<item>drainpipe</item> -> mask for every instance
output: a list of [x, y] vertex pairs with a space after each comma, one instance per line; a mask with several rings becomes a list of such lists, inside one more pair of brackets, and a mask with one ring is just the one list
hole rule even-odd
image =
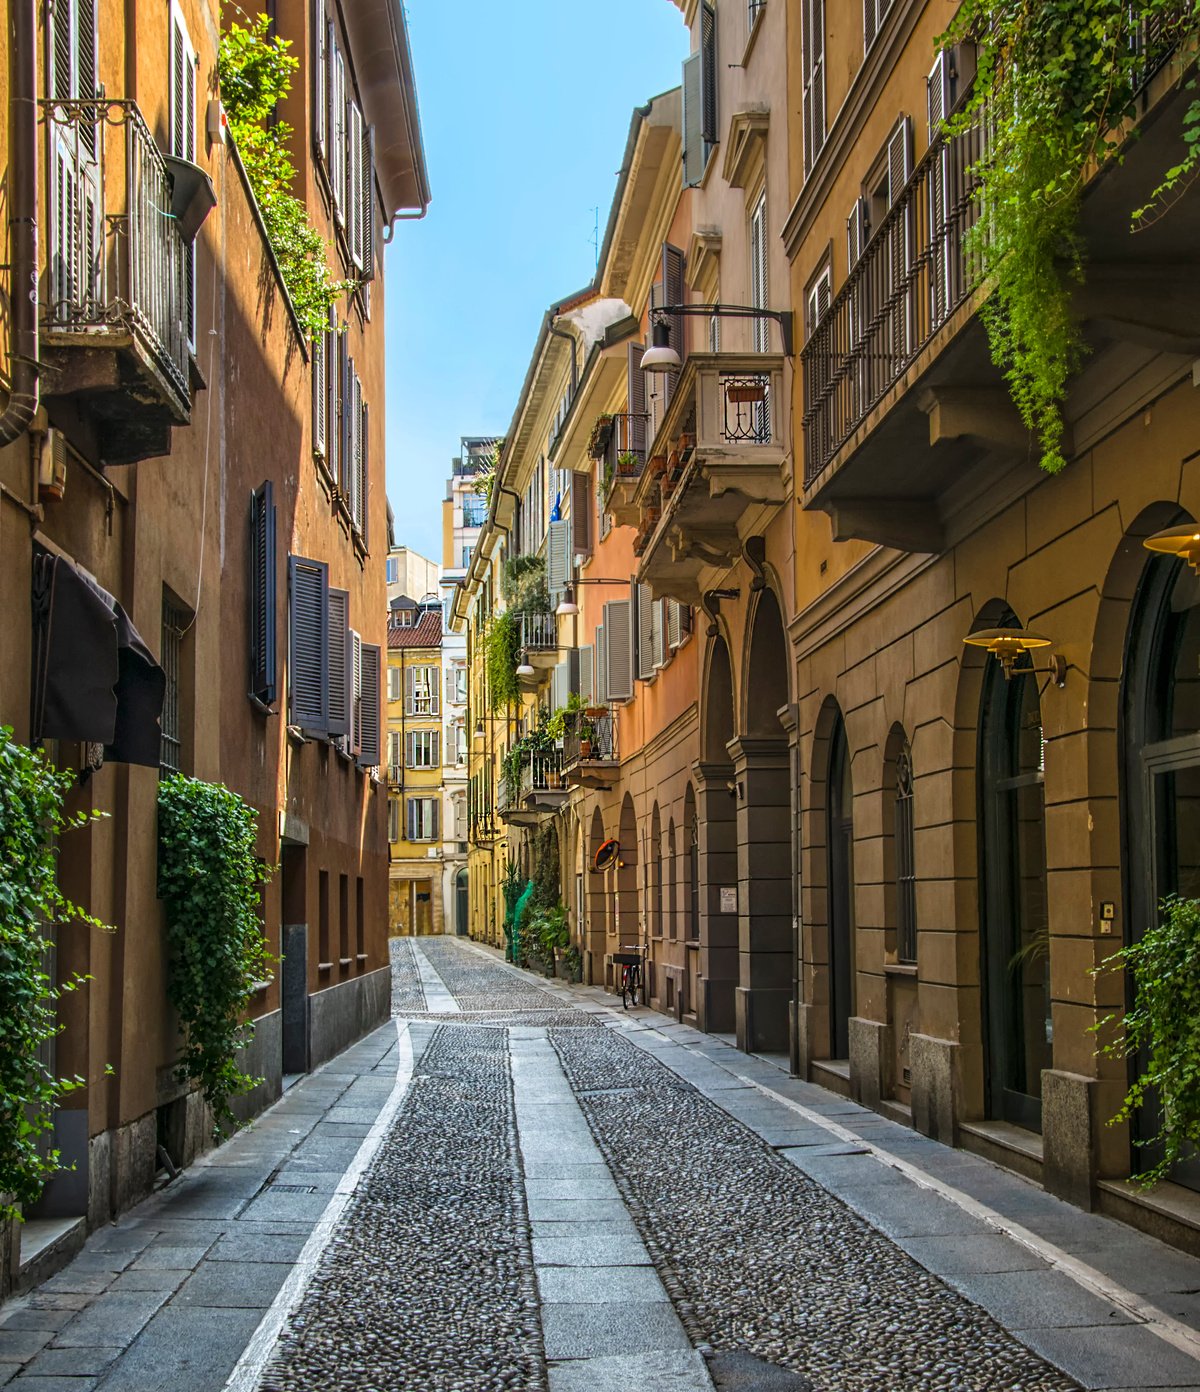
[[12, 175], [9, 224], [11, 264], [12, 329], [10, 338], [11, 394], [0, 419], [0, 446], [10, 444], [27, 431], [38, 407], [37, 174], [36, 35], [36, 0], [11, 0], [12, 21], [10, 66], [12, 143], [10, 161]]
[[553, 311], [554, 317], [550, 321], [548, 328], [550, 334], [567, 341], [570, 347], [571, 361], [571, 395], [573, 400], [578, 388], [578, 367], [576, 353], [576, 341], [574, 335], [567, 331], [556, 326], [557, 308]]

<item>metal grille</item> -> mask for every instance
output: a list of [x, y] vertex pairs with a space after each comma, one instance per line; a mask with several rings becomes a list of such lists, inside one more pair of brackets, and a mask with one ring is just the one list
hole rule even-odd
[[721, 375], [720, 382], [722, 405], [722, 437], [728, 443], [765, 445], [771, 442], [770, 397], [770, 378], [768, 374]]
[[914, 842], [913, 786], [910, 753], [906, 745], [897, 756], [896, 765], [895, 811], [894, 830], [897, 906], [897, 957], [900, 962], [913, 963], [917, 960], [916, 881]]
[[190, 617], [185, 610], [164, 594], [162, 618], [161, 663], [165, 676], [165, 690], [161, 720], [160, 759], [161, 771], [165, 773], [182, 772], [181, 677], [182, 638], [187, 629]]

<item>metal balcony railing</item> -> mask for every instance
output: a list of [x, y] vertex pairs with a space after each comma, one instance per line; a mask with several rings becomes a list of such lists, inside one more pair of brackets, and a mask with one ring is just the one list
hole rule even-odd
[[162, 156], [136, 104], [129, 100], [45, 100], [40, 104], [48, 133], [49, 293], [44, 312], [47, 335], [101, 335], [114, 332], [133, 335], [186, 407], [190, 404], [189, 335], [192, 306], [192, 252], [182, 239], [172, 213], [172, 181]]
[[567, 767], [583, 761], [616, 760], [615, 719], [610, 712], [600, 716], [579, 716], [571, 723], [564, 736], [562, 756], [562, 766]]
[[540, 793], [559, 790], [562, 786], [563, 752], [558, 749], [532, 754], [522, 767], [520, 786], [520, 797], [522, 802]]
[[558, 650], [557, 622], [555, 614], [550, 612], [520, 614], [521, 636], [521, 646], [526, 652], [539, 651], [544, 652]]

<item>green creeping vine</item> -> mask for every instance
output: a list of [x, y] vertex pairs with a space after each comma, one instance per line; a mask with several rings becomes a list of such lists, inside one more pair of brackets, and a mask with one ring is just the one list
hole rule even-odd
[[248, 1091], [262, 1081], [239, 1070], [235, 1052], [253, 1038], [254, 1024], [244, 1021], [245, 1007], [257, 983], [269, 976], [276, 961], [267, 948], [258, 913], [260, 889], [272, 872], [255, 854], [256, 816], [251, 807], [227, 788], [177, 774], [162, 781], [159, 788], [159, 892], [166, 908], [168, 949], [168, 997], [178, 1013], [184, 1044], [178, 1077], [197, 1081], [214, 1117], [214, 1137], [224, 1125], [237, 1126], [228, 1099]]
[[[1086, 348], [1071, 302], [1073, 287], [1084, 279], [1084, 254], [1078, 223], [1084, 182], [1097, 166], [1121, 157], [1120, 149], [1136, 122], [1135, 96], [1146, 60], [1138, 40], [1147, 21], [1163, 26], [1158, 41], [1186, 46], [1200, 37], [1200, 0], [964, 0], [952, 26], [939, 42], [944, 47], [965, 40], [976, 41], [978, 70], [971, 98], [947, 126], [952, 135], [983, 121], [990, 136], [976, 171], [981, 183], [979, 220], [967, 235], [967, 255], [988, 295], [980, 310], [994, 361], [1003, 370], [1024, 423], [1040, 439], [1042, 467], [1053, 474], [1064, 466], [1062, 412], [1069, 378], [1080, 364]], [[1185, 160], [1165, 172], [1149, 206], [1132, 212], [1135, 228], [1161, 215], [1200, 174], [1200, 100], [1184, 115]]]
[[264, 13], [252, 18], [246, 28], [235, 21], [221, 36], [218, 61], [220, 92], [230, 129], [256, 199], [286, 288], [303, 328], [314, 342], [327, 330], [330, 311], [342, 296], [356, 287], [357, 281], [333, 279], [328, 266], [328, 245], [309, 221], [304, 203], [291, 192], [297, 176], [288, 149], [293, 129], [285, 122], [271, 120], [278, 104], [289, 94], [292, 74], [300, 65], [287, 51], [291, 43], [270, 34], [270, 20]]
[[488, 622], [483, 634], [485, 674], [491, 710], [495, 712], [519, 701], [520, 689], [515, 670], [520, 661], [520, 626], [515, 612], [507, 611], [496, 615]]
[[37, 1055], [61, 1031], [54, 1005], [61, 995], [75, 990], [89, 978], [76, 974], [56, 985], [46, 970], [46, 946], [54, 927], [76, 922], [99, 928], [107, 927], [65, 898], [58, 885], [56, 840], [62, 833], [85, 825], [100, 814], [88, 812], [66, 815], [63, 804], [74, 783], [73, 772], [56, 770], [41, 754], [15, 742], [11, 727], [0, 727], [0, 954], [0, 1160], [0, 1222], [19, 1216], [20, 1206], [35, 1202], [47, 1180], [59, 1169], [59, 1152], [43, 1144], [60, 1099], [86, 1086], [83, 1077], [59, 1078], [49, 1073]]
[[1142, 1054], [1145, 1060], [1118, 1113], [1108, 1123], [1114, 1125], [1129, 1121], [1137, 1110], [1155, 1097], [1161, 1110], [1159, 1133], [1142, 1145], [1163, 1147], [1160, 1161], [1136, 1179], [1146, 1189], [1167, 1177], [1174, 1165], [1200, 1144], [1200, 900], [1170, 896], [1162, 902], [1162, 920], [1137, 941], [1107, 959], [1097, 971], [1127, 970], [1133, 978], [1133, 1006], [1122, 1016], [1110, 1013], [1091, 1028], [1096, 1033], [1116, 1024], [1122, 1032], [1099, 1047], [1099, 1055], [1125, 1060]]

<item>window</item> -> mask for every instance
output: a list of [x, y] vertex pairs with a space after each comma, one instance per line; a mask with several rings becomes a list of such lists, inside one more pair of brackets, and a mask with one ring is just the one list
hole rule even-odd
[[465, 766], [467, 762], [467, 734], [465, 724], [459, 723], [454, 726], [455, 758], [455, 763], [460, 766]]
[[438, 767], [440, 760], [440, 732], [436, 730], [420, 730], [407, 732], [406, 766], [415, 769], [426, 769]]
[[[768, 282], [766, 213], [766, 194], [764, 190], [757, 201], [751, 216], [750, 231], [750, 297], [752, 306], [756, 308], [768, 308]], [[770, 321], [764, 318], [757, 318], [752, 321], [752, 347], [755, 352], [769, 352], [770, 340], [769, 335]]]
[[390, 843], [396, 843], [401, 839], [400, 830], [400, 821], [401, 803], [399, 798], [390, 798], [388, 805], [388, 839]]
[[402, 781], [402, 737], [400, 731], [390, 731], [388, 738], [389, 755], [388, 760], [388, 775], [391, 780], [397, 782]]
[[462, 549], [462, 568], [466, 569], [470, 567], [472, 555], [474, 551], [474, 547], [469, 545], [464, 545]]
[[805, 175], [810, 172], [825, 141], [826, 129], [825, 74], [824, 67], [825, 17], [825, 0], [802, 0], [802, 108]]
[[318, 959], [320, 967], [328, 967], [330, 962], [329, 887], [329, 872], [323, 869], [319, 871], [318, 884]]
[[250, 693], [259, 702], [269, 705], [276, 696], [276, 509], [273, 498], [273, 484], [266, 480], [252, 496], [250, 518], [249, 585], [250, 611]]
[[350, 937], [349, 912], [349, 876], [344, 873], [339, 875], [339, 957], [340, 963], [344, 966], [348, 964], [350, 955], [349, 950]]
[[901, 963], [916, 963], [917, 957], [916, 881], [914, 839], [913, 788], [911, 754], [908, 745], [905, 741], [895, 757], [894, 819], [893, 826], [895, 862], [897, 959]]
[[485, 498], [478, 497], [463, 499], [463, 526], [468, 527], [478, 527], [483, 525], [486, 521], [488, 513], [488, 504]]
[[183, 655], [184, 638], [191, 625], [192, 615], [164, 588], [162, 604], [161, 649], [160, 661], [165, 677], [165, 689], [161, 720], [160, 766], [164, 773], [183, 772], [183, 686], [184, 682]]
[[465, 664], [455, 664], [453, 668], [453, 687], [454, 693], [453, 698], [456, 704], [465, 704], [468, 698], [468, 672]]
[[440, 675], [438, 666], [415, 666], [406, 669], [405, 714], [416, 716], [435, 716], [439, 714], [439, 691]]
[[402, 695], [401, 681], [402, 669], [398, 667], [389, 665], [388, 670], [388, 698], [389, 702], [400, 700]]
[[810, 284], [806, 294], [806, 315], [805, 330], [807, 337], [811, 335], [829, 312], [832, 296], [830, 266], [826, 263]]
[[425, 797], [408, 797], [407, 802], [407, 821], [406, 836], [409, 841], [431, 841], [436, 839], [438, 818], [438, 798], [431, 796]]
[[891, 7], [893, 0], [864, 0], [864, 49], [869, 50], [876, 36], [882, 27], [887, 14]]
[[[193, 163], [196, 156], [196, 81], [197, 59], [178, 5], [172, 3], [170, 21], [170, 153]], [[194, 350], [196, 339], [195, 310], [195, 243], [186, 250], [186, 324], [189, 347]]]
[[394, 557], [388, 557], [386, 561], [386, 581], [389, 585], [398, 583], [399, 573], [399, 567], [398, 558]]

